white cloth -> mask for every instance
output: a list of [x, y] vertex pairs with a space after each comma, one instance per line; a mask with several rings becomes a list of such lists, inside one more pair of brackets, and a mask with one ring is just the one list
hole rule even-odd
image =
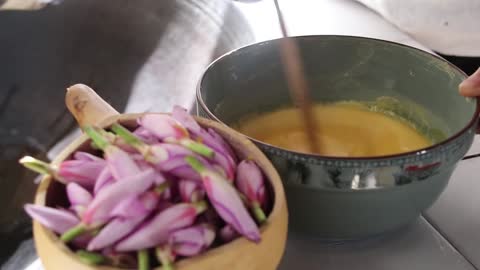
[[480, 56], [480, 0], [356, 0], [377, 12], [390, 22], [423, 44], [432, 49], [443, 54], [461, 56]]

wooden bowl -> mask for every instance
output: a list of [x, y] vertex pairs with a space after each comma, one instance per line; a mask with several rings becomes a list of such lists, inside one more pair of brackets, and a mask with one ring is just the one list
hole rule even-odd
[[[284, 252], [287, 233], [287, 207], [281, 179], [271, 163], [257, 147], [247, 138], [231, 129], [213, 121], [201, 118], [195, 118], [203, 127], [209, 127], [214, 129], [230, 143], [240, 158], [252, 157], [263, 171], [270, 183], [274, 201], [273, 207], [265, 224], [260, 227], [262, 240], [258, 245], [243, 238], [239, 238], [229, 243], [213, 249], [193, 258], [181, 260], [175, 264], [177, 270], [226, 270], [263, 270], [276, 269]], [[95, 124], [101, 127], [107, 127], [116, 121], [128, 125], [136, 124], [136, 119], [145, 114], [119, 114], [88, 87], [83, 85], [76, 85], [68, 89], [66, 97], [67, 106], [81, 126], [88, 124]], [[50, 230], [37, 222], [33, 222], [33, 227], [35, 243], [38, 254], [46, 270], [61, 270], [70, 269], [79, 270], [120, 269], [112, 267], [88, 265], [80, 261], [72, 251]], [[38, 188], [34, 202], [39, 205], [49, 204], [56, 199], [53, 191], [59, 184], [47, 175], [42, 181]], [[87, 137], [83, 135], [69, 145], [54, 159], [53, 163], [57, 164], [66, 159], [76, 150], [86, 145]]]

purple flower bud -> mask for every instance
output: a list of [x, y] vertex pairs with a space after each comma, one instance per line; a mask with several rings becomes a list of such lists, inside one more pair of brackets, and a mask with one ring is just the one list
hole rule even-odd
[[260, 242], [260, 233], [258, 228], [254, 221], [245, 207], [240, 197], [234, 187], [229, 182], [216, 172], [205, 168], [199, 161], [191, 157], [187, 157], [187, 162], [197, 171], [201, 174], [204, 188], [211, 203], [217, 212], [224, 221], [232, 226], [236, 231], [254, 242]]
[[267, 200], [267, 195], [265, 189], [265, 184], [263, 175], [259, 167], [253, 161], [247, 160], [243, 160], [238, 164], [237, 170], [236, 185], [241, 193], [252, 203], [257, 203], [260, 205], [265, 205]]
[[179, 145], [162, 143], [155, 146], [166, 150], [168, 154], [168, 158], [161, 162], [157, 163], [156, 168], [161, 171], [166, 172], [174, 176], [179, 178], [200, 181], [200, 175], [189, 166], [185, 160], [185, 156], [194, 156], [204, 164], [204, 166], [210, 166], [207, 160], [200, 156], [195, 154], [191, 151]]
[[228, 179], [233, 181], [236, 165], [236, 161], [235, 156], [232, 149], [225, 141], [221, 136], [212, 129], [209, 129], [208, 132], [199, 125], [192, 116], [188, 114], [187, 110], [178, 106], [175, 106], [172, 113], [172, 117], [179, 121], [183, 125], [204, 144], [211, 148], [215, 151], [215, 154], [212, 158], [214, 162], [222, 167]]
[[69, 199], [71, 205], [78, 205], [87, 206], [92, 200], [92, 195], [85, 189], [76, 183], [71, 183], [67, 184], [66, 190], [68, 199]]
[[204, 144], [211, 148], [218, 153], [225, 155], [229, 155], [233, 157], [233, 161], [235, 156], [233, 151], [223, 139], [222, 137], [212, 130], [208, 132], [200, 126], [190, 114], [188, 114], [187, 110], [179, 106], [174, 106], [172, 113], [172, 117], [185, 127], [195, 136], [197, 141], [200, 141]]
[[141, 172], [140, 168], [138, 166], [135, 161], [130, 155], [130, 154], [124, 151], [117, 147], [109, 145], [105, 148], [104, 152], [107, 163], [110, 170], [114, 178], [121, 181], [132, 176], [136, 175]]
[[94, 226], [103, 224], [109, 219], [114, 208], [122, 201], [127, 198], [138, 195], [144, 192], [152, 186], [155, 173], [153, 169], [149, 169], [138, 174], [127, 178], [122, 181], [118, 181], [110, 185], [97, 194], [85, 212], [82, 219], [85, 224]]
[[94, 187], [94, 194], [96, 194], [101, 190], [106, 187], [114, 183], [116, 181], [115, 180], [108, 167], [105, 167], [102, 171], [98, 177]]
[[95, 185], [96, 180], [106, 165], [106, 162], [102, 159], [95, 160], [85, 159], [82, 159], [75, 160], [68, 160], [64, 161], [60, 164], [57, 172], [57, 176], [66, 182], [73, 182], [77, 183], [83, 187], [90, 189]]
[[140, 126], [132, 133], [134, 134], [144, 142], [150, 145], [159, 143], [159, 141], [156, 136], [146, 129]]
[[169, 243], [174, 253], [183, 256], [192, 256], [197, 255], [208, 248], [213, 242], [215, 238], [215, 233], [214, 229], [210, 226], [206, 224], [199, 225], [187, 228], [178, 230], [172, 233], [169, 238]]
[[227, 179], [231, 181], [232, 183], [235, 175], [236, 165], [234, 160], [229, 155], [225, 155], [221, 153], [216, 153], [214, 157], [213, 156], [213, 161], [221, 167]]
[[76, 216], [70, 212], [66, 210], [31, 204], [26, 204], [24, 208], [31, 218], [32, 218], [44, 226], [48, 228], [57, 233], [61, 234], [65, 232], [75, 226], [80, 222]]
[[73, 156], [75, 160], [93, 161], [104, 161], [102, 158], [98, 157], [87, 152], [80, 151], [76, 151]]
[[223, 154], [228, 155], [234, 160], [235, 164], [237, 161], [237, 159], [234, 151], [230, 145], [214, 130], [212, 128], [208, 128], [207, 131], [214, 139], [216, 141], [221, 145], [223, 149], [226, 153]]
[[204, 199], [204, 192], [202, 189], [201, 185], [197, 182], [189, 180], [180, 180], [178, 183], [178, 187], [180, 195], [181, 198], [183, 202], [190, 202], [190, 203], [199, 201]]
[[178, 122], [175, 119], [168, 115], [148, 114], [139, 119], [139, 124], [153, 134], [159, 139], [165, 142], [177, 144], [181, 145], [201, 155], [208, 157], [214, 157], [214, 151], [210, 148], [203, 144], [196, 141], [191, 140], [189, 136], [188, 131]]
[[133, 196], [122, 201], [112, 210], [111, 215], [112, 217], [131, 218], [141, 215], [146, 215], [150, 213], [154, 209], [155, 209], [159, 201], [159, 195], [154, 192], [146, 192], [138, 196]]
[[206, 203], [202, 202], [202, 203], [189, 204], [185, 203], [176, 204], [160, 212], [125, 239], [118, 243], [115, 248], [118, 251], [131, 251], [144, 249], [154, 247], [166, 243], [170, 233], [179, 229], [192, 225], [198, 214], [206, 210]]
[[[59, 209], [43, 206], [31, 204], [26, 204], [24, 208], [30, 217], [49, 229], [61, 235], [79, 224], [80, 222], [79, 218], [73, 214], [69, 211], [64, 209]], [[84, 248], [91, 239], [90, 235], [86, 234], [76, 238], [73, 242], [74, 246], [78, 248]]]
[[145, 219], [147, 215], [143, 214], [132, 218], [125, 218], [119, 217], [112, 220], [105, 226], [102, 229], [89, 243], [87, 247], [89, 251], [99, 250], [112, 245], [127, 235], [132, 231]]
[[78, 216], [82, 216], [84, 211], [92, 200], [92, 196], [89, 191], [88, 191], [76, 183], [72, 182], [68, 184], [67, 185], [66, 189], [68, 200], [69, 198], [70, 204], [70, 208], [77, 213]]
[[[143, 159], [143, 156], [139, 155], [134, 155], [134, 157], [133, 157], [137, 164], [141, 171], [145, 170], [153, 168], [152, 167], [152, 165]], [[159, 171], [155, 171], [154, 184], [156, 185], [160, 185], [166, 182], [167, 180], [165, 176], [160, 172]]]
[[158, 114], [147, 114], [138, 119], [139, 125], [150, 132], [159, 139], [162, 140], [169, 138], [177, 139], [188, 138], [188, 131], [178, 122], [175, 119], [168, 115]]
[[226, 243], [231, 241], [238, 237], [239, 235], [231, 226], [227, 224], [220, 230], [219, 235], [223, 242], [224, 241]]

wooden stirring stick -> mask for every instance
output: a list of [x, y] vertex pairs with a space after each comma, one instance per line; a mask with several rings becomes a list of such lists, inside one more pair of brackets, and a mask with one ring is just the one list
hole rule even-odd
[[276, 11], [281, 29], [283, 37], [281, 44], [281, 56], [288, 85], [291, 96], [295, 103], [300, 109], [306, 133], [310, 148], [313, 153], [319, 153], [319, 147], [316, 134], [317, 128], [314, 114], [312, 112], [312, 106], [307, 81], [305, 77], [299, 49], [294, 39], [288, 37], [286, 28], [283, 16], [279, 6], [278, 0], [274, 0]]

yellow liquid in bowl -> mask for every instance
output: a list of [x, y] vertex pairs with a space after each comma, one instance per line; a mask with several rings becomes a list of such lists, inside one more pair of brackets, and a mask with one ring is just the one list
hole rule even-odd
[[[413, 151], [429, 146], [433, 143], [418, 132], [410, 125], [404, 121], [386, 115], [382, 113], [371, 111], [359, 103], [339, 103], [324, 105], [314, 105], [313, 110], [317, 126], [316, 136], [320, 150], [317, 154], [329, 156], [348, 157], [366, 157], [387, 155]], [[299, 110], [295, 108], [288, 108], [250, 117], [243, 120], [236, 126], [237, 131], [263, 142], [282, 148], [300, 152], [311, 153]]]

